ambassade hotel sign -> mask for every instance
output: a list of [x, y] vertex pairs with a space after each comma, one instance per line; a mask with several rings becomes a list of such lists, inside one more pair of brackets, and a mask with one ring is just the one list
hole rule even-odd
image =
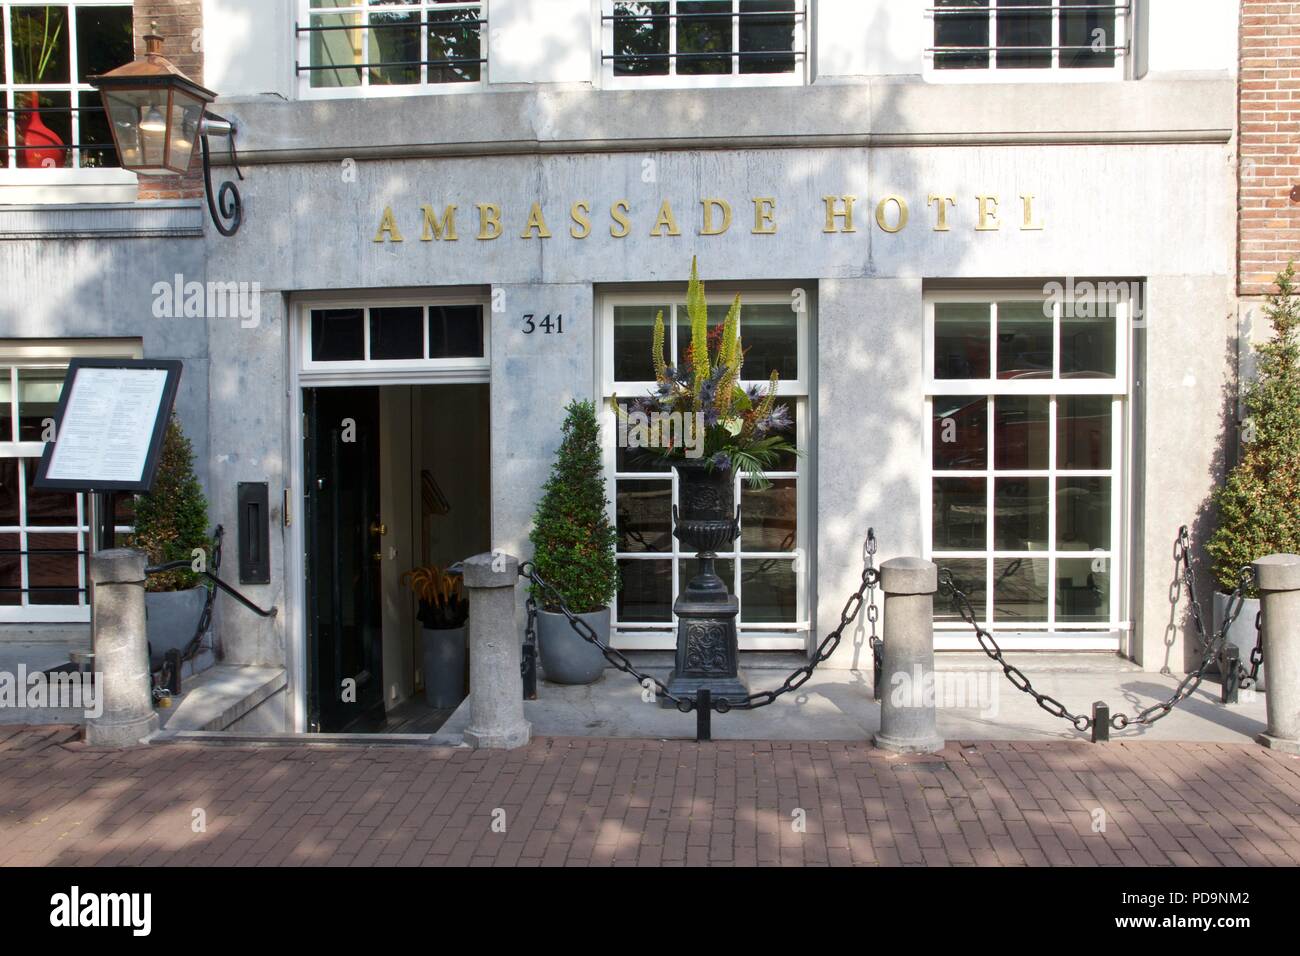
[[[667, 200], [639, 206], [624, 198], [600, 205], [589, 199], [575, 199], [565, 206], [537, 201], [515, 209], [501, 202], [425, 203], [410, 207], [384, 206], [373, 239], [375, 243], [490, 241], [512, 236], [524, 240], [546, 240], [561, 237], [582, 241], [601, 234], [617, 240], [640, 233], [655, 238], [691, 235], [718, 237], [740, 230], [757, 235], [778, 235], [782, 227], [782, 206], [776, 196], [754, 196], [741, 201], [714, 196], [704, 197], [688, 207]], [[992, 193], [961, 196], [932, 191], [924, 196], [885, 195], [877, 199], [848, 194], [823, 196], [818, 216], [823, 234], [849, 234], [872, 228], [895, 235], [911, 228], [943, 233], [963, 229], [986, 233], [1013, 230], [1029, 232], [1045, 229], [1038, 201], [1031, 192], [1007, 196]]]

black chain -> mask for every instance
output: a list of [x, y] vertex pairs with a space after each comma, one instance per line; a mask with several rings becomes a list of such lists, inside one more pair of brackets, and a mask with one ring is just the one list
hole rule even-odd
[[[190, 640], [182, 654], [182, 661], [186, 662], [197, 658], [202, 650], [203, 639], [210, 629], [217, 590], [216, 586], [208, 586], [203, 609], [200, 616], [194, 637]], [[218, 525], [214, 531], [212, 552], [208, 569], [215, 575], [219, 572], [222, 556], [223, 526]]]
[[1092, 726], [1092, 718], [1087, 715], [1071, 713], [1066, 707], [1054, 698], [1038, 692], [1024, 673], [1006, 661], [1002, 650], [993, 635], [977, 622], [969, 597], [957, 586], [950, 568], [939, 568], [939, 581], [941, 589], [951, 596], [955, 608], [966, 623], [973, 628], [981, 647], [989, 658], [999, 665], [1013, 686], [1033, 697], [1040, 708], [1052, 715], [1067, 720], [1080, 732], [1087, 732]]
[[[800, 687], [809, 680], [818, 665], [825, 662], [836, 651], [846, 627], [856, 619], [869, 589], [873, 594], [868, 614], [874, 638], [876, 616], [874, 600], [874, 591], [879, 582], [879, 573], [874, 566], [876, 543], [873, 529], [869, 529], [864, 551], [864, 566], [860, 586], [843, 608], [839, 626], [822, 641], [810, 663], [792, 672], [778, 689], [751, 694], [742, 701], [733, 703], [725, 698], [712, 700], [712, 709], [722, 714], [734, 710], [751, 710], [770, 705], [783, 695]], [[681, 713], [690, 713], [697, 707], [695, 698], [674, 696], [661, 681], [636, 669], [624, 654], [600, 641], [595, 631], [571, 611], [557, 589], [541, 578], [532, 562], [522, 562], [519, 575], [526, 578], [542, 592], [548, 605], [559, 609], [575, 632], [586, 641], [596, 646], [615, 668], [631, 675], [644, 687], [648, 681], [653, 684], [657, 695], [669, 700]], [[527, 619], [525, 643], [535, 648], [537, 605], [535, 594], [530, 593], [526, 601]]]

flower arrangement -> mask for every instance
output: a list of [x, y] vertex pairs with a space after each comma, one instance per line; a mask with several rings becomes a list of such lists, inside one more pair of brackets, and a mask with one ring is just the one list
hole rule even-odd
[[402, 575], [401, 582], [409, 587], [419, 600], [420, 606], [418, 617], [424, 627], [433, 630], [451, 629], [462, 626], [468, 617], [468, 603], [463, 591], [461, 577], [448, 573], [439, 566], [431, 565], [427, 567], [418, 567]]
[[[766, 386], [741, 387], [744, 351], [739, 334], [741, 296], [737, 294], [722, 323], [709, 327], [705, 290], [693, 258], [686, 302], [692, 338], [680, 368], [669, 365], [664, 359], [665, 331], [663, 311], [657, 314], [653, 333], [652, 357], [656, 386], [651, 395], [633, 402], [626, 412], [614, 401], [616, 412], [624, 423], [633, 415], [646, 423], [648, 445], [671, 462], [703, 457], [711, 470], [745, 472], [751, 488], [760, 489], [771, 486], [764, 471], [774, 465], [782, 454], [799, 453], [787, 436], [793, 425], [787, 406], [777, 404], [779, 373], [773, 371]], [[689, 442], [693, 427], [703, 432]]]

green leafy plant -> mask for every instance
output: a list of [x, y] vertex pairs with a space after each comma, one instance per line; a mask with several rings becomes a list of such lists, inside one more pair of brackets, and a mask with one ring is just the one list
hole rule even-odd
[[[135, 529], [127, 539], [128, 546], [145, 551], [152, 566], [180, 560], [193, 561], [195, 549], [202, 549], [206, 555], [210, 554], [211, 541], [208, 535], [208, 504], [195, 473], [193, 448], [174, 415], [168, 424], [155, 481], [151, 491], [138, 497], [135, 507]], [[188, 568], [148, 576], [146, 586], [149, 591], [173, 591], [192, 588], [202, 580]]]
[[[608, 504], [594, 402], [576, 400], [567, 405], [562, 438], [550, 476], [544, 488], [530, 536], [534, 549], [533, 562], [540, 577], [555, 587], [573, 613], [589, 613], [608, 606], [618, 586], [618, 570], [614, 555], [615, 532], [608, 519]], [[546, 597], [535, 585], [532, 593], [540, 602]], [[547, 606], [546, 610], [559, 611], [558, 607]]]
[[[697, 456], [706, 459], [711, 469], [740, 470], [756, 490], [771, 486], [765, 472], [785, 454], [798, 452], [787, 436], [794, 426], [787, 407], [776, 403], [780, 373], [772, 372], [766, 386], [741, 387], [744, 351], [739, 334], [742, 298], [737, 294], [723, 321], [710, 329], [704, 283], [699, 279], [697, 262], [693, 258], [686, 300], [692, 342], [684, 354], [682, 368], [670, 366], [664, 358], [665, 331], [663, 311], [658, 312], [653, 332], [652, 359], [657, 389], [649, 396], [632, 403], [627, 411], [613, 398], [614, 411], [626, 424], [633, 413], [647, 416], [648, 444], [671, 462]], [[689, 448], [672, 419], [673, 414], [694, 416], [703, 428], [703, 441], [694, 449]]]
[[1268, 296], [1265, 312], [1273, 327], [1272, 339], [1254, 348], [1258, 357], [1257, 378], [1246, 389], [1244, 399], [1246, 414], [1241, 459], [1214, 495], [1220, 524], [1206, 546], [1213, 562], [1213, 572], [1220, 585], [1229, 591], [1236, 586], [1239, 569], [1268, 554], [1300, 552], [1300, 298], [1295, 285], [1294, 261], [1276, 279], [1277, 291]]

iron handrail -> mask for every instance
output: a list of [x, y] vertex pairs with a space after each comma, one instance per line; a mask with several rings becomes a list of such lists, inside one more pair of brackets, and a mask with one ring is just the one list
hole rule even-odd
[[154, 575], [181, 569], [190, 569], [192, 572], [208, 579], [219, 588], [234, 598], [246, 607], [261, 617], [266, 618], [277, 617], [279, 608], [264, 609], [254, 603], [237, 590], [212, 573], [206, 570], [193, 572], [191, 561], [183, 559], [145, 568], [145, 575]]

